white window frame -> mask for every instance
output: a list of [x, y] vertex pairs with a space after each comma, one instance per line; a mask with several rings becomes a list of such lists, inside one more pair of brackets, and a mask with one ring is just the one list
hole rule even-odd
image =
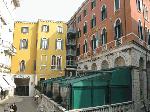
[[119, 8], [117, 10], [116, 7], [115, 0], [114, 1], [114, 12], [118, 11], [119, 10], [121, 6], [120, 5], [120, 0], [119, 1]]
[[[105, 29], [107, 34], [107, 30], [105, 26], [104, 28], [103, 27], [101, 31], [101, 36], [103, 34], [103, 30]], [[104, 41], [100, 43], [102, 43], [102, 46], [104, 46], [108, 43], [107, 42], [105, 43], [104, 39], [101, 39]], [[107, 37], [104, 38], [107, 40]], [[102, 38], [104, 37], [100, 37]], [[103, 44], [104, 42], [105, 44]], [[105, 36], [106, 36], [106, 35], [105, 34]]]
[[41, 49], [48, 49], [49, 45], [48, 47], [48, 38], [41, 38], [42, 42], [41, 45]]
[[42, 32], [49, 32], [49, 25], [42, 25]]
[[[28, 47], [28, 39], [21, 39], [20, 43], [21, 41], [20, 45], [20, 49], [27, 49]], [[25, 45], [26, 45], [26, 46], [25, 47]]]
[[[142, 0], [136, 0], [136, 4], [137, 8], [138, 11], [142, 12], [143, 8]], [[140, 11], [138, 5], [138, 1], [140, 1]]]
[[[21, 60], [20, 63], [20, 72], [24, 72], [26, 67], [26, 63], [25, 60]], [[24, 61], [24, 69], [22, 71], [21, 69], [22, 61]]]
[[[51, 58], [51, 69], [54, 70], [56, 69], [57, 61], [56, 63], [57, 56], [56, 55], [52, 55]], [[55, 61], [54, 59], [55, 63], [56, 64], [53, 64], [53, 56], [55, 56]], [[52, 69], [52, 67], [53, 67], [53, 68]]]
[[[57, 56], [56, 59], [56, 63], [58, 71], [59, 70], [61, 70], [62, 66], [62, 56]], [[58, 65], [58, 59], [57, 61], [58, 57], [60, 60], [60, 65]]]
[[29, 32], [29, 27], [25, 26], [23, 27], [21, 27], [21, 33], [26, 34], [30, 33]]
[[63, 27], [61, 26], [57, 26], [57, 32], [59, 33], [63, 33]]
[[63, 48], [62, 44], [64, 44], [62, 42], [63, 40], [59, 38], [60, 39], [56, 39], [56, 49], [58, 50], [62, 50], [63, 49], [62, 46]]

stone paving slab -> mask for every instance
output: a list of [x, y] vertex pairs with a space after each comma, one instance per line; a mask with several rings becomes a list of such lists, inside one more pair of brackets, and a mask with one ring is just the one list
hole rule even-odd
[[6, 103], [13, 104], [11, 103], [16, 103], [18, 110], [17, 108], [18, 111], [16, 112], [37, 112], [37, 105], [33, 100], [31, 97], [24, 97], [14, 96], [16, 97], [12, 97], [2, 103], [0, 103], [0, 112], [4, 112], [4, 107]]

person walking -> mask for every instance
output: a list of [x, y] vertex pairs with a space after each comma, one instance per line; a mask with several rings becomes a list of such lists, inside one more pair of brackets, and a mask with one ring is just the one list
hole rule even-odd
[[12, 109], [15, 111], [13, 112], [17, 112], [17, 107], [15, 103], [12, 105]]

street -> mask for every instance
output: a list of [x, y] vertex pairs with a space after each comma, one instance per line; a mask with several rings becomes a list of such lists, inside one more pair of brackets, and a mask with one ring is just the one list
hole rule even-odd
[[37, 106], [31, 97], [20, 97], [16, 96], [13, 98], [11, 98], [4, 102], [5, 103], [0, 104], [0, 112], [4, 112], [4, 105], [7, 103], [11, 104], [15, 102], [17, 106], [17, 112], [36, 112], [37, 108]]

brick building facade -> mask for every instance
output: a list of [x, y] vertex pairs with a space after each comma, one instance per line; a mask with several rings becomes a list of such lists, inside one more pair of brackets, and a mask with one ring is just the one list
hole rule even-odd
[[113, 68], [119, 66], [134, 66], [134, 69], [132, 73], [132, 98], [135, 103], [136, 112], [141, 112], [142, 108], [138, 105], [143, 105], [143, 101], [145, 102], [149, 101], [150, 97], [150, 56], [150, 24], [149, 22], [150, 18], [150, 14], [149, 10], [150, 6], [150, 1], [148, 0], [90, 0], [86, 0], [79, 8], [71, 19], [68, 25], [73, 28], [77, 31], [77, 57], [78, 71], [83, 70], [81, 71], [88, 70], [99, 70], [109, 68]]

